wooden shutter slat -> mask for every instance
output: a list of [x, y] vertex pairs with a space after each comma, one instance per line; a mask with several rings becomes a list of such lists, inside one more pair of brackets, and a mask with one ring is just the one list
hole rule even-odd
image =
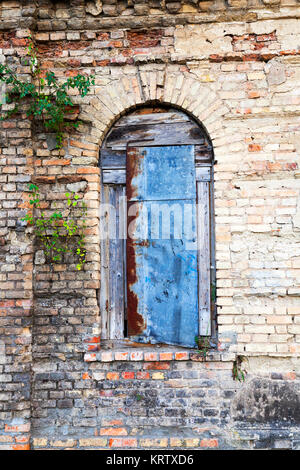
[[202, 131], [196, 123], [192, 122], [187, 122], [183, 123], [162, 124], [126, 126], [113, 128], [106, 141], [106, 147], [116, 150], [126, 149], [129, 142], [134, 142], [134, 146], [148, 146], [189, 145], [202, 144], [205, 142]]
[[209, 197], [209, 182], [205, 181], [197, 181], [197, 196], [198, 218], [197, 224], [198, 230], [198, 270], [199, 282], [198, 286], [199, 300], [199, 332], [200, 336], [211, 336], [211, 284], [210, 261], [210, 219], [209, 208], [210, 204]]
[[124, 169], [106, 169], [102, 171], [102, 180], [104, 184], [120, 184], [118, 185], [124, 184], [125, 186], [126, 180], [126, 170]]
[[190, 117], [186, 115], [177, 111], [173, 112], [155, 113], [130, 115], [122, 117], [115, 125], [115, 127], [122, 127], [132, 125], [162, 124], [180, 122], [185, 122], [190, 121]]
[[126, 167], [126, 151], [114, 151], [110, 149], [102, 149], [101, 152], [101, 168], [104, 169], [125, 169]]
[[100, 221], [103, 230], [104, 223], [109, 224], [109, 218], [116, 216], [116, 228], [115, 237], [101, 237], [101, 276], [100, 299], [102, 334], [102, 339], [120, 339], [124, 337], [125, 290], [124, 266], [125, 248], [125, 239], [120, 237], [120, 232], [122, 232], [120, 216], [122, 212], [119, 206], [121, 198], [125, 196], [125, 186], [104, 186], [103, 193], [103, 202], [112, 206], [115, 210], [115, 214], [107, 212], [105, 219]]
[[208, 181], [208, 183], [211, 179], [211, 168], [208, 166], [202, 166], [200, 167], [196, 167], [196, 180], [199, 181]]

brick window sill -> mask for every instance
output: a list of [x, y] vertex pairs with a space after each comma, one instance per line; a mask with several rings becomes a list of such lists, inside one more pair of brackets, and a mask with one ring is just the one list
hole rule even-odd
[[124, 361], [135, 362], [139, 361], [146, 362], [169, 361], [183, 361], [206, 362], [233, 362], [236, 358], [236, 354], [234, 353], [215, 351], [209, 351], [205, 358], [195, 350], [172, 349], [172, 351], [166, 347], [158, 351], [153, 348], [146, 350], [135, 349], [135, 351], [122, 349], [97, 351], [98, 352], [88, 352], [84, 354], [84, 362], [107, 362]]

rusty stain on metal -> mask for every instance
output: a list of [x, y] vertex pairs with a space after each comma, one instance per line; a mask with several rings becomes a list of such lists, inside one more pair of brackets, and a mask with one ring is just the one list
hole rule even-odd
[[133, 184], [134, 179], [141, 171], [141, 165], [139, 159], [140, 156], [137, 148], [131, 147], [133, 148], [128, 148], [127, 154], [126, 173], [126, 195], [128, 200], [130, 200], [138, 197], [138, 187]]
[[149, 240], [142, 240], [138, 242], [135, 242], [135, 246], [148, 247], [150, 246], [150, 244]]
[[[127, 239], [126, 251], [127, 291], [127, 310], [128, 332], [129, 336], [141, 335], [146, 328], [145, 320], [142, 315], [138, 313], [139, 307], [139, 300], [137, 294], [133, 291], [132, 287], [137, 281], [136, 249], [136, 242], [130, 235]], [[126, 180], [126, 192], [127, 200], [136, 199], [138, 196], [138, 187], [134, 185], [133, 181], [141, 171], [141, 167], [139, 159], [141, 157], [137, 148], [132, 147], [127, 149]], [[129, 213], [130, 201], [128, 204], [128, 226], [135, 223], [139, 214], [138, 209], [134, 216], [130, 216]]]
[[127, 241], [127, 310], [128, 332], [129, 336], [133, 336], [141, 334], [146, 328], [146, 324], [144, 319], [142, 315], [138, 313], [139, 307], [139, 300], [137, 294], [132, 290], [132, 286], [137, 282], [136, 256], [135, 243], [130, 237]]

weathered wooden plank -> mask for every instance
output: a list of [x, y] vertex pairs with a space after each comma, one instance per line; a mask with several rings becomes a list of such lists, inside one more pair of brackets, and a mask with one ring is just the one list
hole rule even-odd
[[102, 180], [104, 184], [118, 184], [122, 185], [122, 184], [126, 185], [126, 170], [124, 169], [106, 169], [102, 171]]
[[206, 142], [202, 145], [195, 145], [195, 162], [196, 164], [200, 164], [211, 163], [212, 161], [212, 147]]
[[145, 145], [149, 146], [178, 145], [190, 145], [203, 144], [204, 140], [202, 131], [197, 124], [190, 122], [185, 122], [183, 123], [148, 125], [136, 125], [113, 128], [106, 141], [106, 146], [116, 150], [126, 150], [127, 144], [131, 143], [135, 146], [141, 146]]
[[199, 281], [198, 285], [199, 303], [199, 334], [202, 336], [207, 336], [211, 335], [211, 286], [210, 263], [210, 222], [209, 207], [210, 203], [209, 198], [209, 182], [199, 181], [197, 183], [197, 202], [198, 218], [197, 222], [198, 242], [198, 271]]
[[188, 116], [178, 111], [173, 111], [175, 112], [154, 113], [130, 115], [122, 117], [115, 125], [115, 127], [119, 127], [126, 126], [144, 124], [170, 123], [181, 122], [188, 122], [188, 121], [192, 122], [192, 119]]
[[199, 166], [201, 167], [196, 167], [196, 181], [211, 181], [211, 167], [207, 166]]
[[[109, 285], [110, 281], [109, 274], [109, 238], [104, 236], [104, 231], [108, 225], [108, 212], [103, 212], [105, 213], [100, 214], [100, 257], [101, 261], [100, 274], [100, 285], [99, 300], [101, 316], [101, 339], [110, 339], [109, 334]], [[109, 203], [109, 196], [110, 186], [102, 186], [102, 192], [101, 197], [102, 203], [107, 204]]]
[[[102, 339], [119, 339], [124, 337], [125, 286], [124, 271], [125, 244], [124, 225], [126, 222], [126, 213], [124, 221], [121, 216], [126, 206], [120, 207], [121, 198], [125, 196], [125, 186], [112, 186], [104, 185], [102, 192], [102, 202], [107, 205], [107, 209], [103, 210], [100, 219], [101, 257], [101, 273], [100, 296], [101, 322]], [[108, 211], [108, 205], [115, 210]]]
[[121, 339], [124, 335], [124, 266], [123, 262], [124, 256], [124, 240], [119, 238], [120, 224], [120, 198], [124, 193], [124, 188], [119, 186], [114, 187], [116, 188], [110, 187], [110, 203], [116, 210], [116, 229], [115, 238], [110, 238], [109, 243], [109, 276], [110, 280], [109, 287], [109, 309], [110, 313], [109, 320], [109, 337], [112, 339]]
[[102, 149], [101, 152], [101, 168], [104, 169], [122, 168], [126, 169], [126, 151], [114, 151], [110, 149]]

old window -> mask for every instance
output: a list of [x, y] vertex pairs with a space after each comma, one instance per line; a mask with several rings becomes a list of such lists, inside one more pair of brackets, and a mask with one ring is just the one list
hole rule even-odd
[[102, 340], [124, 340], [128, 342], [157, 343], [195, 347], [195, 337], [199, 335], [208, 336], [212, 333], [212, 320], [214, 309], [212, 298], [214, 279], [213, 261], [214, 257], [212, 206], [212, 148], [203, 128], [182, 112], [172, 109], [151, 108], [139, 110], [120, 119], [109, 132], [102, 146], [100, 162], [102, 173], [102, 183], [100, 215], [101, 249], [101, 280], [100, 297]]

